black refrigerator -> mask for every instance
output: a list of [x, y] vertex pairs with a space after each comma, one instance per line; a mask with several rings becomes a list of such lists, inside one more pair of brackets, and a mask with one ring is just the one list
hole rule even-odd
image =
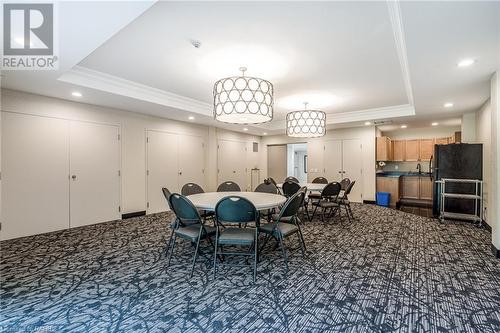
[[[447, 144], [445, 145], [435, 145], [434, 151], [433, 162], [431, 166], [431, 170], [433, 179], [433, 212], [434, 216], [438, 216], [440, 211], [440, 188], [436, 182], [444, 178], [457, 179], [470, 179], [483, 180], [482, 144]], [[445, 210], [449, 212], [469, 214], [473, 214], [475, 206], [472, 200], [457, 199], [447, 198], [445, 202]], [[475, 194], [475, 185], [468, 183], [453, 183], [446, 186], [446, 192], [452, 193]]]

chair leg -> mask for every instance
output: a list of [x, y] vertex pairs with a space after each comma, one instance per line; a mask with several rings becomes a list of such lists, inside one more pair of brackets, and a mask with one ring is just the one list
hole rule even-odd
[[172, 242], [172, 245], [168, 255], [167, 263], [167, 267], [169, 267], [171, 259], [172, 256], [175, 248], [176, 242], [176, 235], [174, 231]]
[[282, 235], [281, 235], [278, 237], [284, 260], [286, 271], [287, 273], [288, 271], [288, 266], [286, 250], [284, 246], [283, 241]]
[[172, 229], [172, 230], [168, 243], [166, 247], [166, 257], [168, 257], [172, 241], [175, 231], [175, 229]]
[[318, 208], [318, 206], [315, 206], [315, 210], [314, 208], [313, 213], [310, 220], [311, 222], [313, 220], [315, 215]]
[[301, 233], [301, 228], [298, 226], [297, 225], [298, 229], [299, 241], [301, 244], [302, 254], [305, 255], [306, 249], [306, 247], [302, 232]]
[[213, 273], [213, 277], [215, 281], [216, 276], [217, 262], [217, 258], [218, 240], [218, 229], [216, 226], [216, 236], [214, 250], [214, 256]]
[[256, 280], [257, 265], [258, 255], [258, 233], [257, 228], [256, 228], [254, 244], [254, 267], [253, 282], [257, 281]]
[[190, 277], [192, 277], [193, 276], [194, 268], [196, 260], [198, 254], [200, 241], [201, 237], [202, 230], [201, 229], [197, 240], [195, 251], [192, 262], [191, 269]]

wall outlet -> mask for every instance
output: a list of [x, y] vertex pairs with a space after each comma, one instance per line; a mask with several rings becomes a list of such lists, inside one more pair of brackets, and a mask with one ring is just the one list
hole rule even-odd
[[398, 170], [399, 168], [399, 166], [397, 164], [394, 166], [395, 170]]

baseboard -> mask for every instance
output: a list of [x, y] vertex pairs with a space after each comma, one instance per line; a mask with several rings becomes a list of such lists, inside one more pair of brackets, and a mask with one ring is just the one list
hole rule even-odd
[[482, 223], [482, 224], [486, 230], [489, 230], [487, 231], [492, 232], [492, 228], [491, 227], [487, 222], [483, 220]]
[[143, 216], [146, 215], [146, 211], [137, 211], [139, 212], [134, 212], [123, 214], [122, 215], [122, 219], [127, 219], [135, 217]]
[[376, 201], [372, 200], [363, 200], [363, 203], [366, 204], [376, 204]]
[[500, 259], [500, 250], [496, 248], [492, 243], [491, 245], [491, 249], [493, 254], [496, 258]]

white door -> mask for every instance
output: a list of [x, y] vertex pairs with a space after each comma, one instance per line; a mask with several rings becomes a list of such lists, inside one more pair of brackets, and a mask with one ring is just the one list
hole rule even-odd
[[156, 213], [168, 210], [168, 205], [164, 196], [161, 190], [164, 187], [168, 188], [171, 193], [180, 192], [178, 181], [178, 135], [169, 133], [156, 131], [147, 131], [147, 169], [146, 173], [147, 181], [147, 214]]
[[343, 169], [342, 160], [342, 140], [333, 140], [324, 142], [324, 176], [330, 183], [335, 181], [339, 182], [343, 179], [342, 174]]
[[246, 179], [247, 181], [246, 172], [246, 143], [237, 141], [219, 140], [218, 157], [218, 185], [225, 181], [232, 181], [238, 184], [243, 191], [247, 188]]
[[68, 155], [69, 151], [68, 132], [68, 122], [64, 120], [42, 117], [2, 112], [2, 209], [0, 239], [7, 239], [54, 231], [69, 228], [69, 220]]
[[272, 177], [277, 183], [283, 183], [287, 175], [287, 145], [269, 145], [267, 148], [268, 168], [267, 173], [268, 177]]
[[75, 121], [70, 121], [70, 227], [77, 227], [107, 221], [120, 219], [120, 151], [119, 130], [118, 126]]
[[191, 136], [185, 135], [187, 136], [179, 136], [179, 142], [180, 146], [179, 153], [179, 186], [181, 189], [183, 185], [190, 182], [198, 184], [203, 188], [205, 188], [205, 175], [204, 171], [205, 159], [205, 147], [203, 137]]
[[343, 172], [344, 170], [343, 178], [348, 178], [352, 181], [356, 181], [356, 182], [349, 196], [349, 200], [356, 202], [362, 202], [362, 152], [361, 141], [358, 139], [350, 139], [346, 140], [343, 140]]

